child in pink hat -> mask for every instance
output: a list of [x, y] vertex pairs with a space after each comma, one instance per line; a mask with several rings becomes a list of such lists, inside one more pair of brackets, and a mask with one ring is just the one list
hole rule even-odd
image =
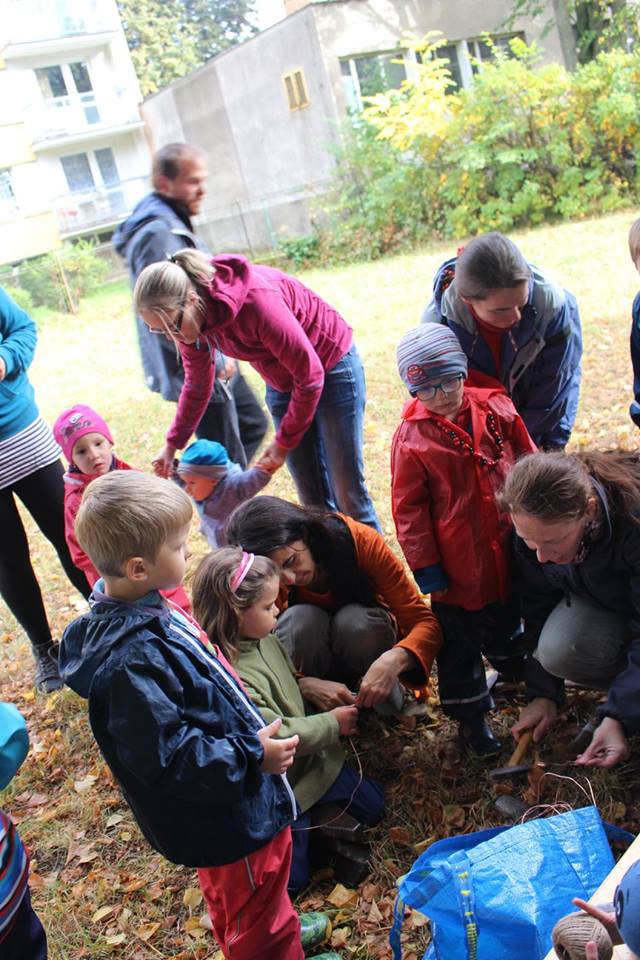
[[[53, 433], [69, 464], [69, 468], [64, 477], [65, 536], [74, 564], [84, 572], [92, 588], [99, 578], [99, 574], [77, 540], [74, 529], [75, 521], [85, 489], [92, 480], [113, 470], [132, 470], [127, 463], [117, 458], [113, 450], [114, 442], [110, 429], [102, 417], [90, 407], [83, 404], [75, 404], [60, 415], [54, 424]], [[163, 591], [164, 595], [187, 613], [191, 613], [191, 605], [183, 585], [171, 590]]]

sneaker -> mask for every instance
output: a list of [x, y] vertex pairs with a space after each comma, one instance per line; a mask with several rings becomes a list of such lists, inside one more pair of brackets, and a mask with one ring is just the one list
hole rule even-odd
[[482, 757], [489, 757], [500, 752], [502, 748], [502, 743], [493, 734], [487, 725], [483, 717], [470, 722], [461, 722], [459, 725], [459, 734], [463, 745], [477, 756]]
[[299, 917], [301, 929], [301, 939], [303, 950], [306, 951], [327, 941], [330, 937], [332, 933], [332, 924], [330, 919], [326, 913], [313, 911], [315, 912], [310, 912], [300, 913]]
[[63, 687], [63, 682], [59, 674], [58, 659], [59, 649], [57, 645], [52, 643], [46, 647], [33, 647], [33, 655], [36, 662], [35, 685], [38, 691], [45, 694], [49, 694]]

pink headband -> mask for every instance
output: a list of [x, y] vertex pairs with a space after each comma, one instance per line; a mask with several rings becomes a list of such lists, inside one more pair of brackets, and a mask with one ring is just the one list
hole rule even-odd
[[252, 553], [247, 553], [243, 551], [242, 558], [238, 567], [231, 579], [230, 584], [231, 591], [235, 593], [249, 572], [256, 556]]

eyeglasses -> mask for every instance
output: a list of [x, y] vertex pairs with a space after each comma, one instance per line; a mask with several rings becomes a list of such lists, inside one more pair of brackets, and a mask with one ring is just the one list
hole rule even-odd
[[432, 384], [415, 391], [415, 395], [422, 400], [430, 400], [435, 398], [439, 390], [446, 396], [455, 393], [463, 379], [463, 375], [459, 375], [447, 379], [438, 384]]
[[179, 306], [179, 311], [176, 317], [172, 322], [164, 321], [164, 325], [159, 328], [152, 328], [148, 327], [148, 329], [151, 334], [158, 335], [177, 334], [181, 332], [186, 306], [186, 301], [183, 301]]

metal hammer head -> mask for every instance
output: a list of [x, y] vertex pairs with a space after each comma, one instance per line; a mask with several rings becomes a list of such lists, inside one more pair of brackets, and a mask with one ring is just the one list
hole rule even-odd
[[492, 770], [491, 770], [489, 774], [492, 780], [500, 780], [528, 774], [532, 768], [532, 764], [518, 764], [520, 765], [506, 766]]

